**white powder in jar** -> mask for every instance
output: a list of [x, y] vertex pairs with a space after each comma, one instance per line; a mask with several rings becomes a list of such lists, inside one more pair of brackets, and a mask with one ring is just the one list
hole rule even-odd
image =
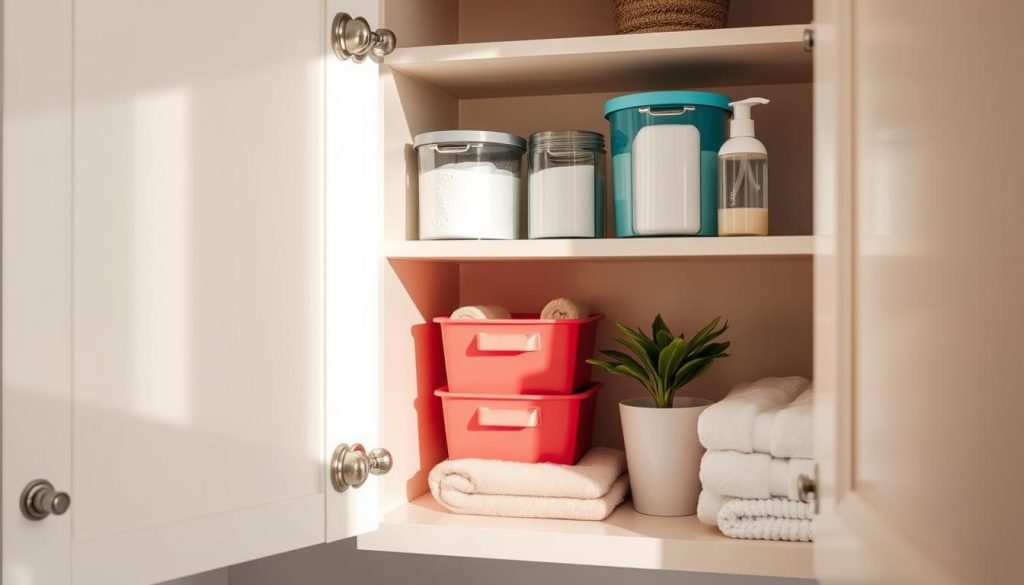
[[528, 188], [528, 208], [529, 212], [528, 237], [532, 239], [537, 238], [594, 238], [596, 229], [595, 200], [595, 170], [593, 165], [574, 165], [548, 168], [532, 172], [529, 177]]
[[518, 197], [520, 186], [520, 179], [507, 170], [499, 169], [491, 162], [467, 162], [450, 164], [419, 174], [419, 217], [420, 239], [516, 239], [518, 230]]

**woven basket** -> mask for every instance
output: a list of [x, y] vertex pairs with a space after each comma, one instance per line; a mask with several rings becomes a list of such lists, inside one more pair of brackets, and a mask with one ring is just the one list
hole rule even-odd
[[725, 26], [730, 0], [614, 0], [614, 16], [618, 34], [631, 33], [656, 32], [721, 28]]

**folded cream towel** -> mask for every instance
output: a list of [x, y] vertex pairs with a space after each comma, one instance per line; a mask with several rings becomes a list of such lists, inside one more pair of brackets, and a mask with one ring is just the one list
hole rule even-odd
[[[702, 412], [698, 421], [698, 434], [701, 442], [707, 449], [720, 450], [730, 450], [751, 453], [761, 449], [769, 453], [774, 417], [777, 411], [794, 400], [811, 383], [806, 378], [795, 376], [782, 378], [774, 377], [764, 378], [755, 382], [738, 384], [724, 399], [710, 406]], [[754, 449], [757, 442], [759, 449]]]
[[565, 298], [558, 298], [549, 302], [542, 310], [540, 316], [541, 319], [582, 319], [589, 316], [589, 308], [586, 304]]
[[774, 420], [771, 435], [769, 452], [773, 457], [788, 458], [813, 458], [813, 388], [809, 387], [791, 403], [779, 411]]
[[812, 508], [808, 503], [782, 498], [758, 499], [735, 499], [726, 499], [718, 514], [718, 529], [725, 535], [732, 538], [808, 542], [813, 540]]
[[625, 473], [625, 454], [620, 450], [594, 447], [575, 465], [535, 464], [477, 459], [447, 460], [434, 467], [427, 478], [432, 494], [437, 501], [452, 512], [477, 515], [594, 520], [603, 520], [623, 501], [628, 490], [628, 477]]
[[511, 315], [509, 311], [503, 307], [495, 305], [472, 305], [459, 308], [451, 314], [451, 319], [472, 319], [476, 320], [491, 319], [510, 319]]
[[699, 495], [697, 517], [702, 523], [718, 527], [724, 535], [735, 538], [772, 540], [809, 541], [813, 540], [813, 527], [810, 504], [783, 498], [757, 499], [745, 499], [722, 496], [705, 490]]
[[741, 453], [733, 451], [706, 451], [702, 458], [700, 469], [700, 477], [703, 489], [721, 495], [743, 498], [760, 499], [778, 496], [794, 499], [799, 498], [798, 478], [801, 474], [810, 476], [814, 475], [814, 461], [810, 459], [785, 459], [775, 458], [763, 453]]

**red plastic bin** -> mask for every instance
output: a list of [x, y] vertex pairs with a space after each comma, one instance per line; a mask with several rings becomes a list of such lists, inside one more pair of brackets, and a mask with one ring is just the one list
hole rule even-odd
[[601, 383], [594, 383], [581, 393], [566, 395], [525, 395], [455, 394], [442, 387], [434, 393], [442, 399], [449, 459], [475, 458], [535, 463], [546, 462], [570, 465], [575, 464], [589, 449], [594, 422], [596, 393]]
[[470, 320], [440, 317], [433, 320], [441, 326], [449, 392], [455, 393], [552, 395], [572, 393], [585, 387], [590, 381], [591, 366], [585, 362], [594, 354], [597, 323], [604, 315], [593, 315], [583, 319], [565, 320], [541, 319], [533, 315], [515, 315], [513, 319]]

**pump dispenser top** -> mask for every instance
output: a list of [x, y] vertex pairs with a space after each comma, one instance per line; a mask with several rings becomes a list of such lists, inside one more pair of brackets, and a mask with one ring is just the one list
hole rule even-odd
[[768, 99], [759, 97], [753, 97], [742, 100], [733, 102], [729, 104], [733, 109], [733, 118], [730, 123], [730, 137], [755, 137], [754, 122], [751, 117], [751, 108], [756, 105], [762, 105], [770, 103]]

